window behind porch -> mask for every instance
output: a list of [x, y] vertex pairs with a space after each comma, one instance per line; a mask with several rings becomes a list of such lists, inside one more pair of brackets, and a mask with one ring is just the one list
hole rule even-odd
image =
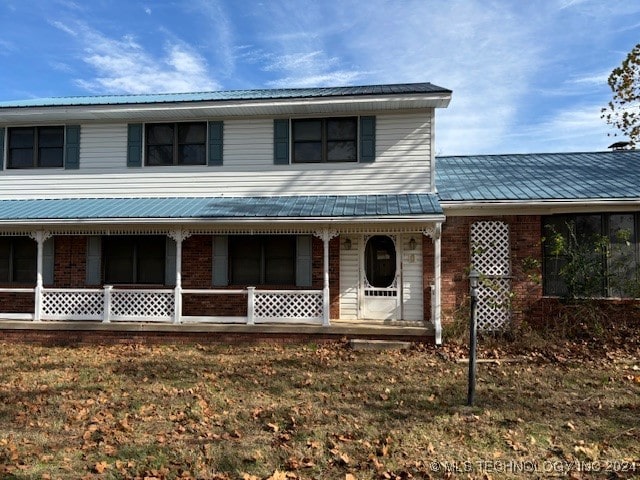
[[284, 235], [272, 236], [266, 235], [264, 236], [233, 236], [229, 237], [230, 272], [230, 280], [232, 284], [265, 285], [295, 285], [295, 278], [296, 240], [294, 236]]
[[157, 235], [148, 235], [146, 236], [109, 236], [103, 238], [103, 259], [104, 283], [109, 284], [152, 284], [165, 285], [165, 262], [166, 258], [165, 237]]

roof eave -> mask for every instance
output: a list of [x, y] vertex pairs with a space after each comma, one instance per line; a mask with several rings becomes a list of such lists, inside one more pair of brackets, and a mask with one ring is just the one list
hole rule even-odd
[[41, 106], [27, 107], [8, 107], [0, 108], [0, 123], [9, 124], [60, 121], [98, 121], [102, 119], [147, 119], [162, 118], [169, 112], [186, 119], [218, 117], [303, 115], [330, 112], [376, 111], [439, 108], [447, 108], [451, 99], [451, 92], [444, 91], [424, 94], [365, 95], [354, 96], [272, 99], [205, 101], [194, 101], [159, 103], [92, 105]]
[[565, 213], [588, 211], [601, 211], [605, 209], [632, 210], [640, 207], [640, 198], [587, 198], [583, 199], [547, 199], [525, 200], [462, 200], [458, 201], [440, 200], [440, 204], [447, 216], [459, 216], [501, 214], [517, 215], [521, 213], [525, 215]]
[[208, 217], [186, 218], [132, 218], [128, 217], [118, 218], [104, 218], [88, 219], [84, 218], [50, 219], [4, 220], [0, 221], [0, 226], [16, 225], [23, 226], [27, 225], [42, 226], [78, 224], [91, 225], [98, 224], [102, 225], [111, 224], [184, 224], [219, 223], [258, 224], [265, 223], [293, 224], [302, 223], [349, 223], [353, 222], [364, 223], [390, 223], [443, 222], [446, 218], [444, 214], [425, 214], [421, 215], [408, 215], [404, 216], [386, 215], [380, 215], [375, 217], [367, 216], [342, 216], [320, 217], [245, 217], [241, 218], [233, 217]]

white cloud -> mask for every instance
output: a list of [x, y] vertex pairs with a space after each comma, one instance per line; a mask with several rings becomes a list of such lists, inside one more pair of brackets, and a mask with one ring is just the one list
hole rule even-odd
[[234, 74], [236, 66], [236, 59], [234, 47], [234, 42], [233, 27], [225, 7], [219, 0], [191, 0], [185, 4], [183, 8], [187, 8], [191, 10], [193, 14], [207, 19], [206, 37], [211, 60], [215, 63], [216, 70], [219, 76], [225, 76], [230, 77]]
[[153, 55], [148, 51], [131, 35], [116, 39], [110, 38], [84, 24], [79, 24], [77, 28], [68, 30], [75, 32], [84, 49], [82, 60], [94, 70], [95, 74], [93, 78], [76, 79], [76, 84], [94, 93], [125, 93], [129, 94], [182, 92], [215, 90], [221, 86], [209, 76], [206, 59], [185, 43], [167, 43], [161, 55]]
[[16, 48], [15, 44], [9, 41], [0, 39], [0, 55], [6, 55], [16, 50]]
[[537, 124], [530, 125], [514, 131], [505, 137], [504, 143], [511, 146], [514, 153], [535, 151], [540, 152], [567, 151], [595, 151], [606, 150], [607, 146], [614, 141], [613, 136], [616, 132], [612, 127], [608, 126], [601, 116], [601, 105], [597, 104], [579, 106], [558, 111], [551, 117]]
[[56, 28], [70, 35], [75, 37], [78, 35], [77, 31], [73, 29], [67, 25], [59, 21], [50, 21], [50, 24]]
[[295, 87], [299, 88], [325, 86], [348, 85], [352, 85], [363, 77], [362, 73], [345, 71], [334, 71], [326, 74], [286, 77], [273, 81], [268, 82], [267, 85], [271, 87], [280, 88]]
[[271, 56], [267, 57], [267, 63], [263, 68], [264, 71], [306, 71], [318, 69], [320, 65], [329, 68], [339, 63], [338, 57], [327, 58], [322, 51], [312, 51], [314, 52], [303, 53], [287, 54], [279, 56]]

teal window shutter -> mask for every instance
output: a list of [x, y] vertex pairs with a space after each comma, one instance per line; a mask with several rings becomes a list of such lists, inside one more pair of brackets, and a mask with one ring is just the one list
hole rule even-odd
[[86, 266], [86, 285], [101, 285], [101, 236], [87, 236], [87, 243]]
[[215, 235], [213, 238], [213, 278], [212, 280], [213, 286], [226, 286], [229, 284], [228, 271], [228, 236], [224, 235]]
[[360, 119], [360, 162], [370, 163], [375, 161], [376, 147], [376, 116], [362, 116]]
[[289, 165], [289, 119], [274, 119], [274, 164], [279, 165]]
[[5, 141], [4, 143], [5, 135], [5, 128], [3, 127], [1, 128], [0, 129], [0, 170], [4, 169], [3, 168], [4, 162], [4, 147]]
[[308, 287], [312, 286], [312, 237], [309, 235], [300, 235], [296, 237], [297, 244], [296, 247], [296, 286], [304, 287]]
[[128, 127], [127, 162], [127, 167], [142, 167], [142, 149], [143, 145], [142, 140], [142, 124], [129, 124]]
[[165, 285], [170, 286], [176, 286], [176, 268], [177, 270], [176, 257], [177, 253], [176, 242], [172, 238], [168, 237], [166, 239], [166, 247], [165, 270]]
[[222, 121], [208, 121], [209, 138], [208, 145], [209, 151], [208, 166], [214, 166], [223, 165], [223, 136], [224, 126]]
[[45, 241], [43, 245], [43, 281], [44, 285], [54, 285], [54, 270], [55, 266], [54, 261], [54, 239], [55, 238], [51, 237]]
[[65, 135], [65, 154], [64, 169], [78, 169], [80, 160], [80, 125], [67, 125]]

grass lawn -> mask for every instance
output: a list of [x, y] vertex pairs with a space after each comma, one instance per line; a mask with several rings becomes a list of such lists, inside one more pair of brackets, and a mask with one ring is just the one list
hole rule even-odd
[[631, 346], [558, 345], [552, 350], [514, 351], [482, 343], [480, 358], [501, 357], [511, 361], [479, 364], [475, 407], [466, 407], [467, 365], [458, 360], [467, 355], [464, 347], [453, 344], [439, 349], [422, 345], [405, 352], [356, 352], [344, 343], [310, 345], [180, 346], [119, 345], [115, 346], [47, 347], [0, 343], [0, 478], [31, 479], [79, 478], [330, 479], [495, 478], [567, 476], [574, 478], [640, 478], [640, 358], [637, 340]]

